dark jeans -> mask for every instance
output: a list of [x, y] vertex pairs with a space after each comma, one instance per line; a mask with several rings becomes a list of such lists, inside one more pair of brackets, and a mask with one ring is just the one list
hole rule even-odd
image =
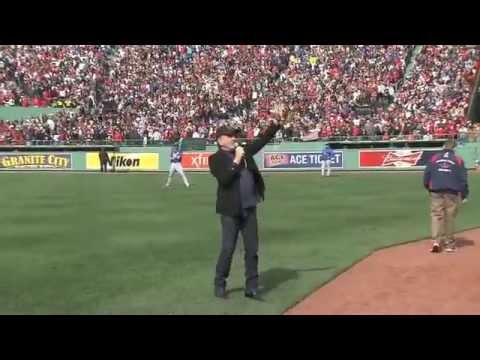
[[107, 162], [101, 162], [101, 172], [107, 172]]
[[245, 267], [246, 289], [253, 290], [257, 290], [258, 286], [258, 229], [256, 212], [256, 208], [247, 209], [246, 217], [239, 217], [221, 216], [222, 234], [222, 246], [216, 267], [215, 286], [225, 287], [227, 279], [229, 275], [233, 256], [240, 230], [244, 241], [245, 257]]

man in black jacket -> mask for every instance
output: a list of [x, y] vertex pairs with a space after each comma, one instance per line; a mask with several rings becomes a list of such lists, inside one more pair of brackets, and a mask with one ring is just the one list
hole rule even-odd
[[256, 208], [258, 203], [264, 199], [265, 185], [261, 174], [253, 157], [257, 153], [273, 138], [280, 127], [280, 123], [285, 118], [283, 109], [276, 109], [275, 118], [262, 136], [244, 147], [236, 144], [236, 130], [226, 127], [219, 128], [217, 132], [217, 143], [220, 149], [209, 157], [209, 167], [212, 174], [218, 181], [216, 212], [221, 215], [222, 235], [222, 247], [217, 263], [214, 284], [215, 288], [214, 295], [221, 298], [226, 298], [226, 280], [229, 276], [231, 264], [239, 232], [241, 231], [244, 240], [245, 258], [245, 273], [246, 281], [245, 296], [251, 298], [259, 298], [258, 291], [258, 237]]

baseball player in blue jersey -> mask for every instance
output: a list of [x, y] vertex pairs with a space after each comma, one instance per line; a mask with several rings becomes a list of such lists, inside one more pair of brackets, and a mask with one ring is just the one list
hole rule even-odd
[[467, 177], [467, 171], [463, 159], [458, 156], [454, 153], [455, 142], [451, 139], [445, 145], [442, 151], [432, 156], [425, 169], [423, 182], [425, 188], [429, 191], [431, 199], [431, 222], [433, 244], [431, 252], [438, 253], [444, 248], [446, 252], [455, 252], [454, 223], [456, 217], [461, 203], [466, 201], [469, 195], [469, 189]]
[[172, 147], [170, 156], [171, 164], [170, 168], [167, 182], [165, 186], [165, 187], [169, 187], [171, 182], [171, 179], [174, 173], [174, 172], [178, 172], [182, 178], [185, 185], [189, 189], [190, 185], [183, 170], [183, 168], [181, 164], [182, 156], [181, 143], [180, 143], [176, 146]]
[[321, 172], [322, 176], [325, 176], [325, 165], [327, 168], [327, 176], [330, 176], [331, 172], [331, 163], [334, 159], [335, 155], [334, 151], [330, 148], [328, 144], [327, 144], [321, 153]]

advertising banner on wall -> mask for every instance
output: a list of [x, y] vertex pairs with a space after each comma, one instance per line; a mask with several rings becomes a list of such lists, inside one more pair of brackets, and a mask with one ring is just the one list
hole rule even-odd
[[[316, 170], [321, 169], [321, 161], [322, 159], [321, 152], [318, 151], [314, 152], [264, 152], [264, 169], [285, 169], [308, 170]], [[343, 169], [343, 151], [334, 151], [334, 157], [330, 164], [331, 168]]]
[[368, 168], [420, 168], [424, 167], [432, 156], [442, 149], [410, 149], [408, 150], [359, 150], [359, 168], [363, 169]]
[[182, 167], [186, 170], [196, 170], [201, 171], [201, 170], [205, 171], [209, 169], [208, 160], [209, 156], [213, 154], [212, 152], [184, 152], [182, 156]]
[[64, 153], [45, 153], [0, 153], [0, 170], [72, 170], [72, 155]]
[[[159, 153], [116, 153], [108, 152], [109, 160], [107, 166], [107, 170], [111, 170], [114, 166], [116, 171], [159, 171]], [[100, 170], [100, 161], [98, 152], [90, 152], [86, 154], [86, 170]]]

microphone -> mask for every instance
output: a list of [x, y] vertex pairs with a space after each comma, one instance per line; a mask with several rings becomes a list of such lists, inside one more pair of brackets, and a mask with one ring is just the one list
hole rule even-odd
[[[243, 146], [244, 149], [247, 144], [247, 142], [245, 141], [241, 142], [240, 144], [237, 142], [234, 143], [234, 149], [235, 149], [241, 146], [242, 148]], [[243, 161], [245, 165], [245, 168], [249, 167], [247, 166], [246, 155], [247, 157], [246, 151], [243, 157]]]

